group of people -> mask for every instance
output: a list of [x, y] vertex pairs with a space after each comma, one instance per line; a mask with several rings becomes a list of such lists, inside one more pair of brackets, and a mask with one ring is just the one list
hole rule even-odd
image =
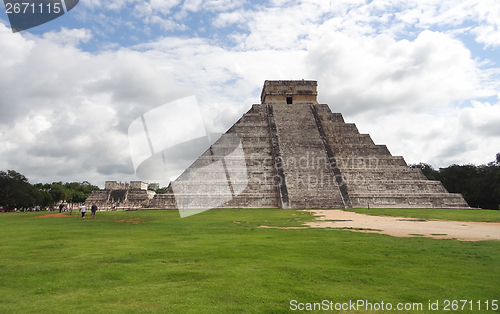
[[[95, 217], [96, 212], [98, 209], [97, 205], [95, 204], [94, 203], [91, 207], [91, 219], [94, 219]], [[85, 219], [86, 210], [86, 206], [83, 204], [84, 205], [80, 206], [80, 211], [82, 215], [82, 219]]]
[[[0, 206], [0, 212], [23, 212], [52, 211], [56, 210], [56, 209], [48, 207], [44, 208], [40, 208], [39, 206], [31, 208], [16, 208], [12, 210], [7, 209], [2, 206]], [[59, 206], [59, 211], [60, 213], [68, 211], [72, 214], [73, 209], [71, 206], [67, 206], [63, 203], [62, 202]], [[95, 203], [91, 207], [91, 219], [95, 218], [96, 211], [99, 209]], [[83, 204], [82, 206], [81, 204], [79, 211], [80, 211], [82, 215], [82, 219], [84, 219], [87, 210], [85, 204]]]
[[[98, 209], [97, 205], [94, 203], [91, 207], [91, 219], [94, 219], [95, 217], [96, 212]], [[85, 219], [85, 215], [87, 210], [85, 204], [82, 204], [80, 207], [79, 211], [80, 211], [82, 215], [82, 219]], [[65, 211], [66, 208], [64, 204], [60, 204], [59, 207], [59, 212]], [[70, 216], [72, 213], [72, 207], [70, 210]]]
[[41, 208], [40, 206], [32, 207], [33, 208], [29, 207], [25, 208], [24, 207], [11, 209], [5, 208], [2, 206], [0, 206], [0, 212], [31, 212], [48, 211], [53, 211], [54, 209], [49, 207]]

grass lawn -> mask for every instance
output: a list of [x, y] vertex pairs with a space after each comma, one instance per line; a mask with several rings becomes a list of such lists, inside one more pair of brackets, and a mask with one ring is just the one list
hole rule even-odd
[[[423, 303], [423, 313], [443, 312], [444, 300], [473, 300], [474, 311], [467, 305], [463, 312], [477, 313], [477, 300], [485, 301], [500, 300], [500, 241], [465, 242], [424, 238], [398, 238], [385, 235], [359, 233], [333, 229], [264, 229], [257, 226], [300, 226], [301, 222], [313, 219], [311, 214], [295, 210], [265, 209], [242, 210], [225, 209], [208, 211], [182, 219], [176, 211], [98, 212], [96, 220], [81, 220], [75, 215], [65, 218], [39, 218], [43, 213], [0, 213], [0, 313], [277, 313], [300, 312], [290, 310], [290, 300], [296, 300], [300, 303], [330, 301], [342, 303], [359, 300], [367, 300], [373, 303]], [[488, 211], [470, 211], [469, 217], [495, 219]], [[429, 300], [439, 303], [439, 311], [428, 311]], [[449, 213], [437, 211], [447, 219], [457, 219]], [[425, 211], [415, 217], [427, 218], [433, 213]], [[387, 313], [412, 313], [417, 311], [393, 311]], [[410, 209], [399, 216], [414, 215]], [[482, 302], [480, 312], [487, 312]], [[370, 313], [363, 308], [359, 313]]]

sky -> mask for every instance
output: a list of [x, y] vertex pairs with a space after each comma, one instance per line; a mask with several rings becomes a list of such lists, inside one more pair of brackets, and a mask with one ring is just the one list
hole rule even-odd
[[[457, 164], [483, 164], [493, 161], [500, 148], [500, 2], [496, 0], [405, 1], [401, 0], [290, 1], [190, 0], [81, 0], [76, 7], [60, 18], [22, 32], [12, 33], [4, 6], [0, 11], [0, 170], [15, 170], [25, 175], [31, 183], [87, 181], [103, 187], [106, 180], [126, 181], [137, 180], [129, 149], [128, 128], [134, 120], [155, 108], [181, 98], [195, 96], [209, 132], [224, 132], [255, 104], [260, 102], [260, 93], [265, 80], [305, 79], [318, 81], [318, 101], [329, 105], [332, 111], [342, 113], [346, 122], [355, 123], [361, 133], [369, 133], [376, 144], [386, 144], [392, 155], [403, 156], [408, 164], [426, 162], [437, 168]], [[184, 127], [170, 124], [171, 129]]]

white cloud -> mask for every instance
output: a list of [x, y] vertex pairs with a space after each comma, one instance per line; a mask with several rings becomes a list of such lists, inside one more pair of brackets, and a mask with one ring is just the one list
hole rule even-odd
[[172, 9], [178, 5], [182, 1], [178, 0], [151, 0], [148, 2], [140, 2], [135, 5], [134, 10], [134, 14], [141, 16], [145, 16], [158, 15], [160, 14], [165, 16], [170, 14]]
[[410, 6], [405, 2], [401, 11], [396, 13], [396, 17], [408, 26], [414, 25], [423, 29], [428, 29], [434, 26], [455, 27], [461, 27], [463, 24], [468, 25], [473, 25], [468, 27], [472, 33], [476, 35], [476, 41], [486, 44], [486, 46], [500, 46], [500, 3], [495, 0], [456, 0], [443, 2], [438, 0], [426, 0], [415, 2]]
[[[155, 107], [185, 96], [196, 95], [210, 130], [216, 132], [226, 131], [253, 103], [258, 103], [263, 82], [267, 79], [318, 79], [319, 100], [330, 105], [334, 112], [343, 112], [347, 122], [355, 122], [361, 131], [370, 133], [377, 144], [386, 144], [393, 154], [404, 156], [408, 162], [429, 162], [436, 166], [446, 166], [451, 163], [483, 163], [492, 160], [499, 146], [500, 104], [492, 105], [478, 98], [500, 95], [500, 70], [495, 63], [484, 58], [472, 59], [470, 50], [456, 35], [469, 31], [477, 35], [477, 40], [495, 47], [498, 19], [495, 2], [484, 4], [475, 1], [455, 1], [443, 4], [439, 1], [410, 2], [382, 0], [366, 1], [274, 1], [268, 6], [248, 7], [244, 1], [152, 1], [141, 3], [142, 11], [134, 11], [143, 21], [122, 19], [110, 21], [101, 33], [84, 28], [45, 33], [42, 37], [16, 34], [0, 35], [0, 84], [1, 88], [0, 107], [0, 169], [16, 169], [36, 181], [90, 181], [99, 185], [105, 180], [134, 180], [126, 133], [130, 121]], [[101, 35], [109, 35], [107, 26], [120, 27], [122, 22], [140, 29], [144, 26], [152, 31], [156, 23], [162, 27], [162, 37], [127, 48], [114, 47], [110, 51], [85, 52], [83, 43], [98, 41]], [[206, 38], [165, 36], [164, 31], [186, 30], [191, 14], [203, 10], [207, 13]], [[84, 5], [107, 17], [103, 7], [117, 11], [140, 4], [133, 1], [104, 2], [87, 0]], [[228, 31], [236, 46], [227, 46], [227, 40], [212, 29]], [[0, 24], [0, 32], [7, 29]]]
[[248, 1], [246, 0], [185, 0], [182, 9], [186, 11], [191, 11], [196, 12], [201, 10], [214, 11], [226, 11], [235, 9], [244, 6], [242, 5]]
[[26, 56], [34, 46], [34, 42], [27, 40], [18, 33], [13, 35], [12, 31], [0, 23], [0, 60], [2, 60], [0, 66], [5, 68], [12, 67], [21, 62]]
[[[471, 140], [477, 137], [487, 139], [495, 138], [500, 139], [500, 103], [493, 105], [476, 101], [472, 101], [472, 107], [468, 107], [461, 110], [458, 117], [460, 124], [464, 134], [469, 134], [466, 139]], [[495, 148], [499, 148], [500, 146], [494, 146]]]
[[188, 28], [183, 24], [176, 23], [176, 22], [170, 19], [164, 19], [159, 16], [155, 15], [150, 18], [148, 18], [144, 21], [147, 21], [153, 24], [158, 24], [164, 31], [179, 30], [184, 30]]
[[47, 40], [56, 44], [68, 44], [72, 46], [77, 46], [81, 42], [86, 43], [92, 38], [92, 34], [90, 30], [84, 29], [67, 29], [63, 27], [58, 33], [53, 31], [44, 33], [43, 38]]
[[203, 2], [203, 6], [205, 10], [212, 11], [223, 11], [234, 10], [234, 9], [242, 7], [244, 3], [249, 2], [246, 0], [209, 0]]
[[386, 144], [393, 155], [402, 155], [408, 163], [428, 162], [435, 167], [445, 167], [454, 163], [461, 164], [469, 163], [484, 164], [493, 161], [500, 145], [500, 103], [493, 105], [486, 103], [474, 102], [474, 106], [460, 109], [449, 107], [444, 111], [438, 114], [419, 112], [395, 112], [388, 115], [360, 115], [346, 117], [346, 122], [355, 122], [362, 133], [369, 133], [376, 144]]
[[85, 6], [89, 8], [94, 9], [98, 8], [102, 6], [102, 1], [100, 0], [81, 0], [80, 2]]
[[240, 23], [245, 23], [246, 19], [245, 14], [241, 11], [234, 11], [232, 12], [225, 12], [220, 14], [212, 21], [212, 25], [217, 28], [223, 28], [233, 24]]
[[103, 9], [105, 9], [115, 11], [119, 11], [126, 7], [128, 4], [136, 2], [142, 2], [138, 0], [81, 0], [80, 3], [81, 3], [86, 7], [92, 10]]
[[321, 98], [330, 103], [334, 103], [343, 111], [350, 114], [366, 111], [379, 111], [384, 113], [395, 110], [416, 111], [425, 111], [448, 104], [453, 101], [462, 101], [477, 96], [482, 91], [480, 73], [466, 48], [460, 42], [441, 33], [424, 31], [412, 42], [405, 40], [396, 41], [386, 35], [380, 35], [374, 38], [366, 36], [358, 37], [335, 33], [310, 46], [307, 61], [311, 69], [311, 76], [316, 78], [322, 83], [319, 87]]
[[147, 110], [179, 95], [183, 91], [170, 78], [168, 73], [159, 73], [155, 68], [154, 61], [137, 52], [125, 50], [91, 55], [75, 48], [76, 41], [65, 40], [60, 44], [58, 34], [50, 34], [40, 39], [35, 37], [31, 40], [19, 40], [19, 36], [9, 36], [1, 39], [13, 42], [10, 46], [31, 47], [23, 54], [17, 54], [17, 49], [3, 50], [8, 60], [18, 58], [15, 64], [0, 64], [0, 81], [2, 87], [0, 133], [2, 160], [2, 169], [24, 169], [32, 180], [77, 180], [96, 180], [100, 184], [108, 175], [133, 179], [128, 143], [125, 131], [132, 120]]
[[195, 12], [200, 10], [203, 2], [203, 0], [185, 0], [183, 4], [182, 9], [186, 11], [193, 11]]

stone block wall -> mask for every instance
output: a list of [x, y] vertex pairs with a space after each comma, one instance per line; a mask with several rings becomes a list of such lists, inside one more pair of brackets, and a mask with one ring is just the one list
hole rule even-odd
[[148, 186], [148, 183], [140, 181], [131, 181], [130, 184], [130, 189], [147, 190]]
[[105, 189], [101, 190], [93, 190], [85, 202], [86, 207], [95, 204], [102, 209], [108, 209], [113, 207], [118, 208], [141, 208], [149, 206], [151, 200], [154, 196], [154, 191], [147, 191], [147, 183], [139, 181], [133, 181], [130, 183], [118, 183], [115, 181], [105, 181]]
[[317, 103], [317, 81], [306, 81], [304, 80], [300, 81], [283, 80], [279, 81], [265, 81], [261, 95], [261, 103], [271, 103], [278, 102], [287, 103], [287, 97], [291, 97], [293, 103], [298, 102], [308, 102]]

